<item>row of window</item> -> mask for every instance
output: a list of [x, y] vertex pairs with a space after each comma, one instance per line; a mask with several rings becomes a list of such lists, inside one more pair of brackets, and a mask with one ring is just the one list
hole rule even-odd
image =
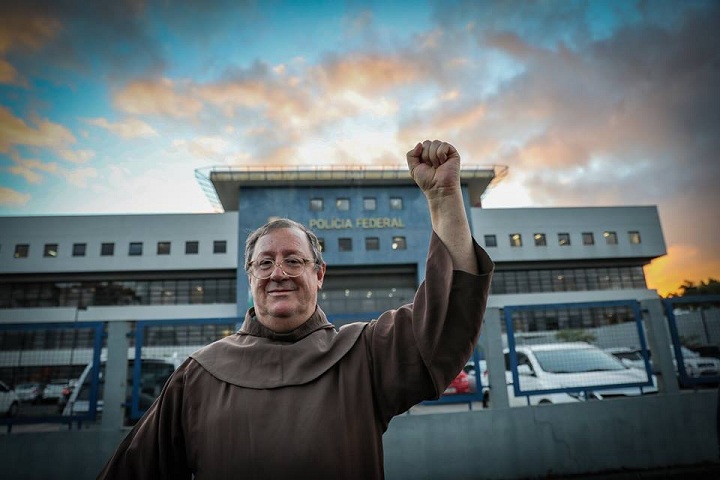
[[[44, 245], [43, 252], [44, 257], [54, 258], [59, 256], [60, 251], [58, 243], [49, 243]], [[129, 242], [127, 251], [129, 256], [143, 256], [144, 242]], [[14, 258], [28, 258], [30, 251], [30, 244], [15, 244]], [[115, 256], [115, 242], [107, 242], [101, 243], [99, 252], [100, 256]], [[87, 243], [73, 243], [72, 248], [72, 257], [82, 257], [86, 256], [88, 249]], [[172, 242], [168, 241], [158, 241], [156, 249], [156, 255], [170, 255], [171, 252]], [[191, 255], [198, 254], [200, 246], [199, 241], [185, 241], [185, 255]], [[213, 242], [213, 254], [225, 254], [227, 251], [227, 241], [223, 240], [217, 240]]]
[[[80, 326], [76, 328], [56, 328], [25, 330], [0, 330], [0, 351], [17, 350], [48, 350], [92, 348], [94, 344], [94, 329]], [[198, 346], [205, 345], [231, 334], [235, 331], [237, 325], [233, 323], [178, 325], [146, 326], [143, 331], [143, 346]], [[135, 345], [134, 336], [131, 336], [131, 346]]]
[[[634, 315], [631, 307], [621, 306], [611, 307], [569, 308], [529, 310], [512, 312], [513, 329], [515, 333], [524, 332], [551, 331], [575, 329], [579, 330], [588, 329], [634, 321]], [[503, 321], [502, 327], [505, 332], [506, 327]], [[592, 341], [588, 337], [585, 341]]]
[[506, 271], [498, 271], [494, 272], [491, 284], [491, 294], [500, 294], [556, 292], [631, 289], [647, 289], [643, 268], [639, 266], [629, 266], [627, 267], [588, 268], [558, 269], [549, 269]]
[[[338, 240], [337, 247], [338, 251], [343, 252], [353, 251], [353, 239], [349, 237], [343, 237], [336, 239]], [[365, 251], [375, 251], [380, 250], [381, 245], [379, 237], [365, 237], [364, 241]], [[402, 236], [392, 236], [390, 247], [394, 250], [407, 250], [407, 244], [406, 237]], [[324, 238], [318, 238], [321, 250], [322, 252], [326, 251], [326, 243]]]
[[[325, 200], [322, 198], [310, 198], [309, 208], [311, 212], [316, 212], [325, 211]], [[335, 208], [339, 211], [349, 211], [351, 207], [351, 199], [346, 197], [341, 197], [335, 199]], [[374, 197], [363, 197], [363, 210], [368, 211], [373, 211], [377, 210], [377, 199]], [[400, 197], [389, 197], [389, 210], [403, 210], [403, 199]]]
[[67, 307], [74, 307], [79, 305], [90, 306], [151, 305], [236, 303], [236, 278], [205, 278], [197, 279], [147, 280], [72, 282], [12, 283], [0, 283], [0, 308]]
[[[614, 231], [605, 231], [602, 235], [606, 245], [618, 245], [618, 234]], [[509, 243], [511, 247], [523, 247], [522, 233], [511, 233], [509, 236]], [[559, 246], [571, 246], [571, 237], [570, 233], [557, 233], [557, 241]], [[584, 232], [581, 234], [582, 240], [582, 245], [589, 246], [595, 245], [595, 238], [593, 232]], [[545, 233], [534, 233], [533, 238], [534, 246], [547, 246], [547, 237]], [[629, 244], [641, 244], [641, 239], [639, 231], [627, 231]], [[485, 247], [497, 247], [497, 236], [493, 234], [484, 235]]]
[[[341, 252], [353, 251], [353, 239], [348, 237], [338, 238], [337, 250]], [[30, 244], [16, 244], [13, 258], [29, 258]], [[406, 237], [402, 236], [393, 236], [390, 245], [393, 250], [407, 250]], [[43, 257], [55, 258], [59, 256], [59, 244], [44, 244]], [[143, 242], [130, 242], [128, 246], [128, 256], [143, 256]], [[365, 237], [365, 250], [370, 251], [380, 250], [380, 237]], [[84, 257], [87, 253], [87, 243], [74, 243], [72, 247], [72, 257]], [[159, 241], [156, 250], [156, 255], [170, 255], [172, 246], [170, 241]], [[199, 254], [199, 241], [185, 241], [185, 255]], [[100, 248], [100, 256], [113, 256], [115, 252], [115, 243], [101, 243]], [[223, 254], [227, 252], [227, 241], [213, 241], [213, 254]], [[324, 238], [319, 238], [321, 250], [325, 251], [326, 245]]]

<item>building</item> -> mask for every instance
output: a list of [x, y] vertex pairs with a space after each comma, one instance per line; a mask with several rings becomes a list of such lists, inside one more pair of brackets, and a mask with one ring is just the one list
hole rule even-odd
[[[7, 326], [98, 321], [166, 321], [217, 319], [217, 326], [199, 325], [159, 328], [146, 338], [148, 345], [198, 346], [233, 331], [227, 325], [240, 323], [249, 302], [247, 276], [243, 269], [244, 240], [248, 233], [271, 217], [289, 217], [310, 226], [320, 237], [328, 270], [319, 302], [335, 325], [371, 319], [384, 310], [412, 301], [413, 293], [423, 278], [430, 225], [425, 198], [403, 169], [349, 168], [305, 169], [216, 169], [198, 173], [200, 181], [222, 214], [182, 214], [0, 217], [0, 375], [17, 377], [17, 351], [32, 349], [56, 352], [58, 368], [68, 361], [60, 352], [89, 346], [90, 338], [39, 328], [30, 332]], [[474, 236], [496, 262], [490, 306], [595, 302], [656, 297], [647, 287], [642, 266], [667, 253], [657, 210], [655, 206], [586, 208], [542, 208], [482, 209], [481, 197], [499, 173], [493, 168], [469, 167], [462, 171], [463, 190]], [[519, 331], [595, 326], [619, 322], [632, 313], [622, 306], [603, 308], [564, 308], [523, 312], [514, 320]], [[77, 354], [67, 376], [75, 375], [88, 359]]]

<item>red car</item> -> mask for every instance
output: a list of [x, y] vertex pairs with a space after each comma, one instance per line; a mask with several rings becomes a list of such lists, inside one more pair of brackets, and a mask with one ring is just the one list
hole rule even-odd
[[462, 394], [471, 393], [470, 383], [469, 380], [468, 375], [465, 371], [461, 371], [458, 375], [450, 384], [443, 393], [445, 395]]

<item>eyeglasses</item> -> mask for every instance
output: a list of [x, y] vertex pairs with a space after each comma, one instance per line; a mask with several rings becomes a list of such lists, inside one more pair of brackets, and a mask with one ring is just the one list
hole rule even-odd
[[304, 271], [307, 264], [316, 262], [314, 260], [297, 257], [288, 257], [279, 262], [276, 262], [270, 259], [265, 259], [250, 262], [249, 267], [249, 273], [258, 279], [263, 280], [271, 277], [275, 269], [279, 267], [286, 276], [291, 278], [300, 276]]

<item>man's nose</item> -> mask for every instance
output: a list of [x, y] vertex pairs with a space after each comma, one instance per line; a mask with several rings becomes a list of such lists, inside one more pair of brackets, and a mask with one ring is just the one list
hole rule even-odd
[[283, 279], [287, 277], [287, 276], [283, 270], [280, 263], [276, 263], [273, 267], [273, 269], [270, 278], [273, 279]]

